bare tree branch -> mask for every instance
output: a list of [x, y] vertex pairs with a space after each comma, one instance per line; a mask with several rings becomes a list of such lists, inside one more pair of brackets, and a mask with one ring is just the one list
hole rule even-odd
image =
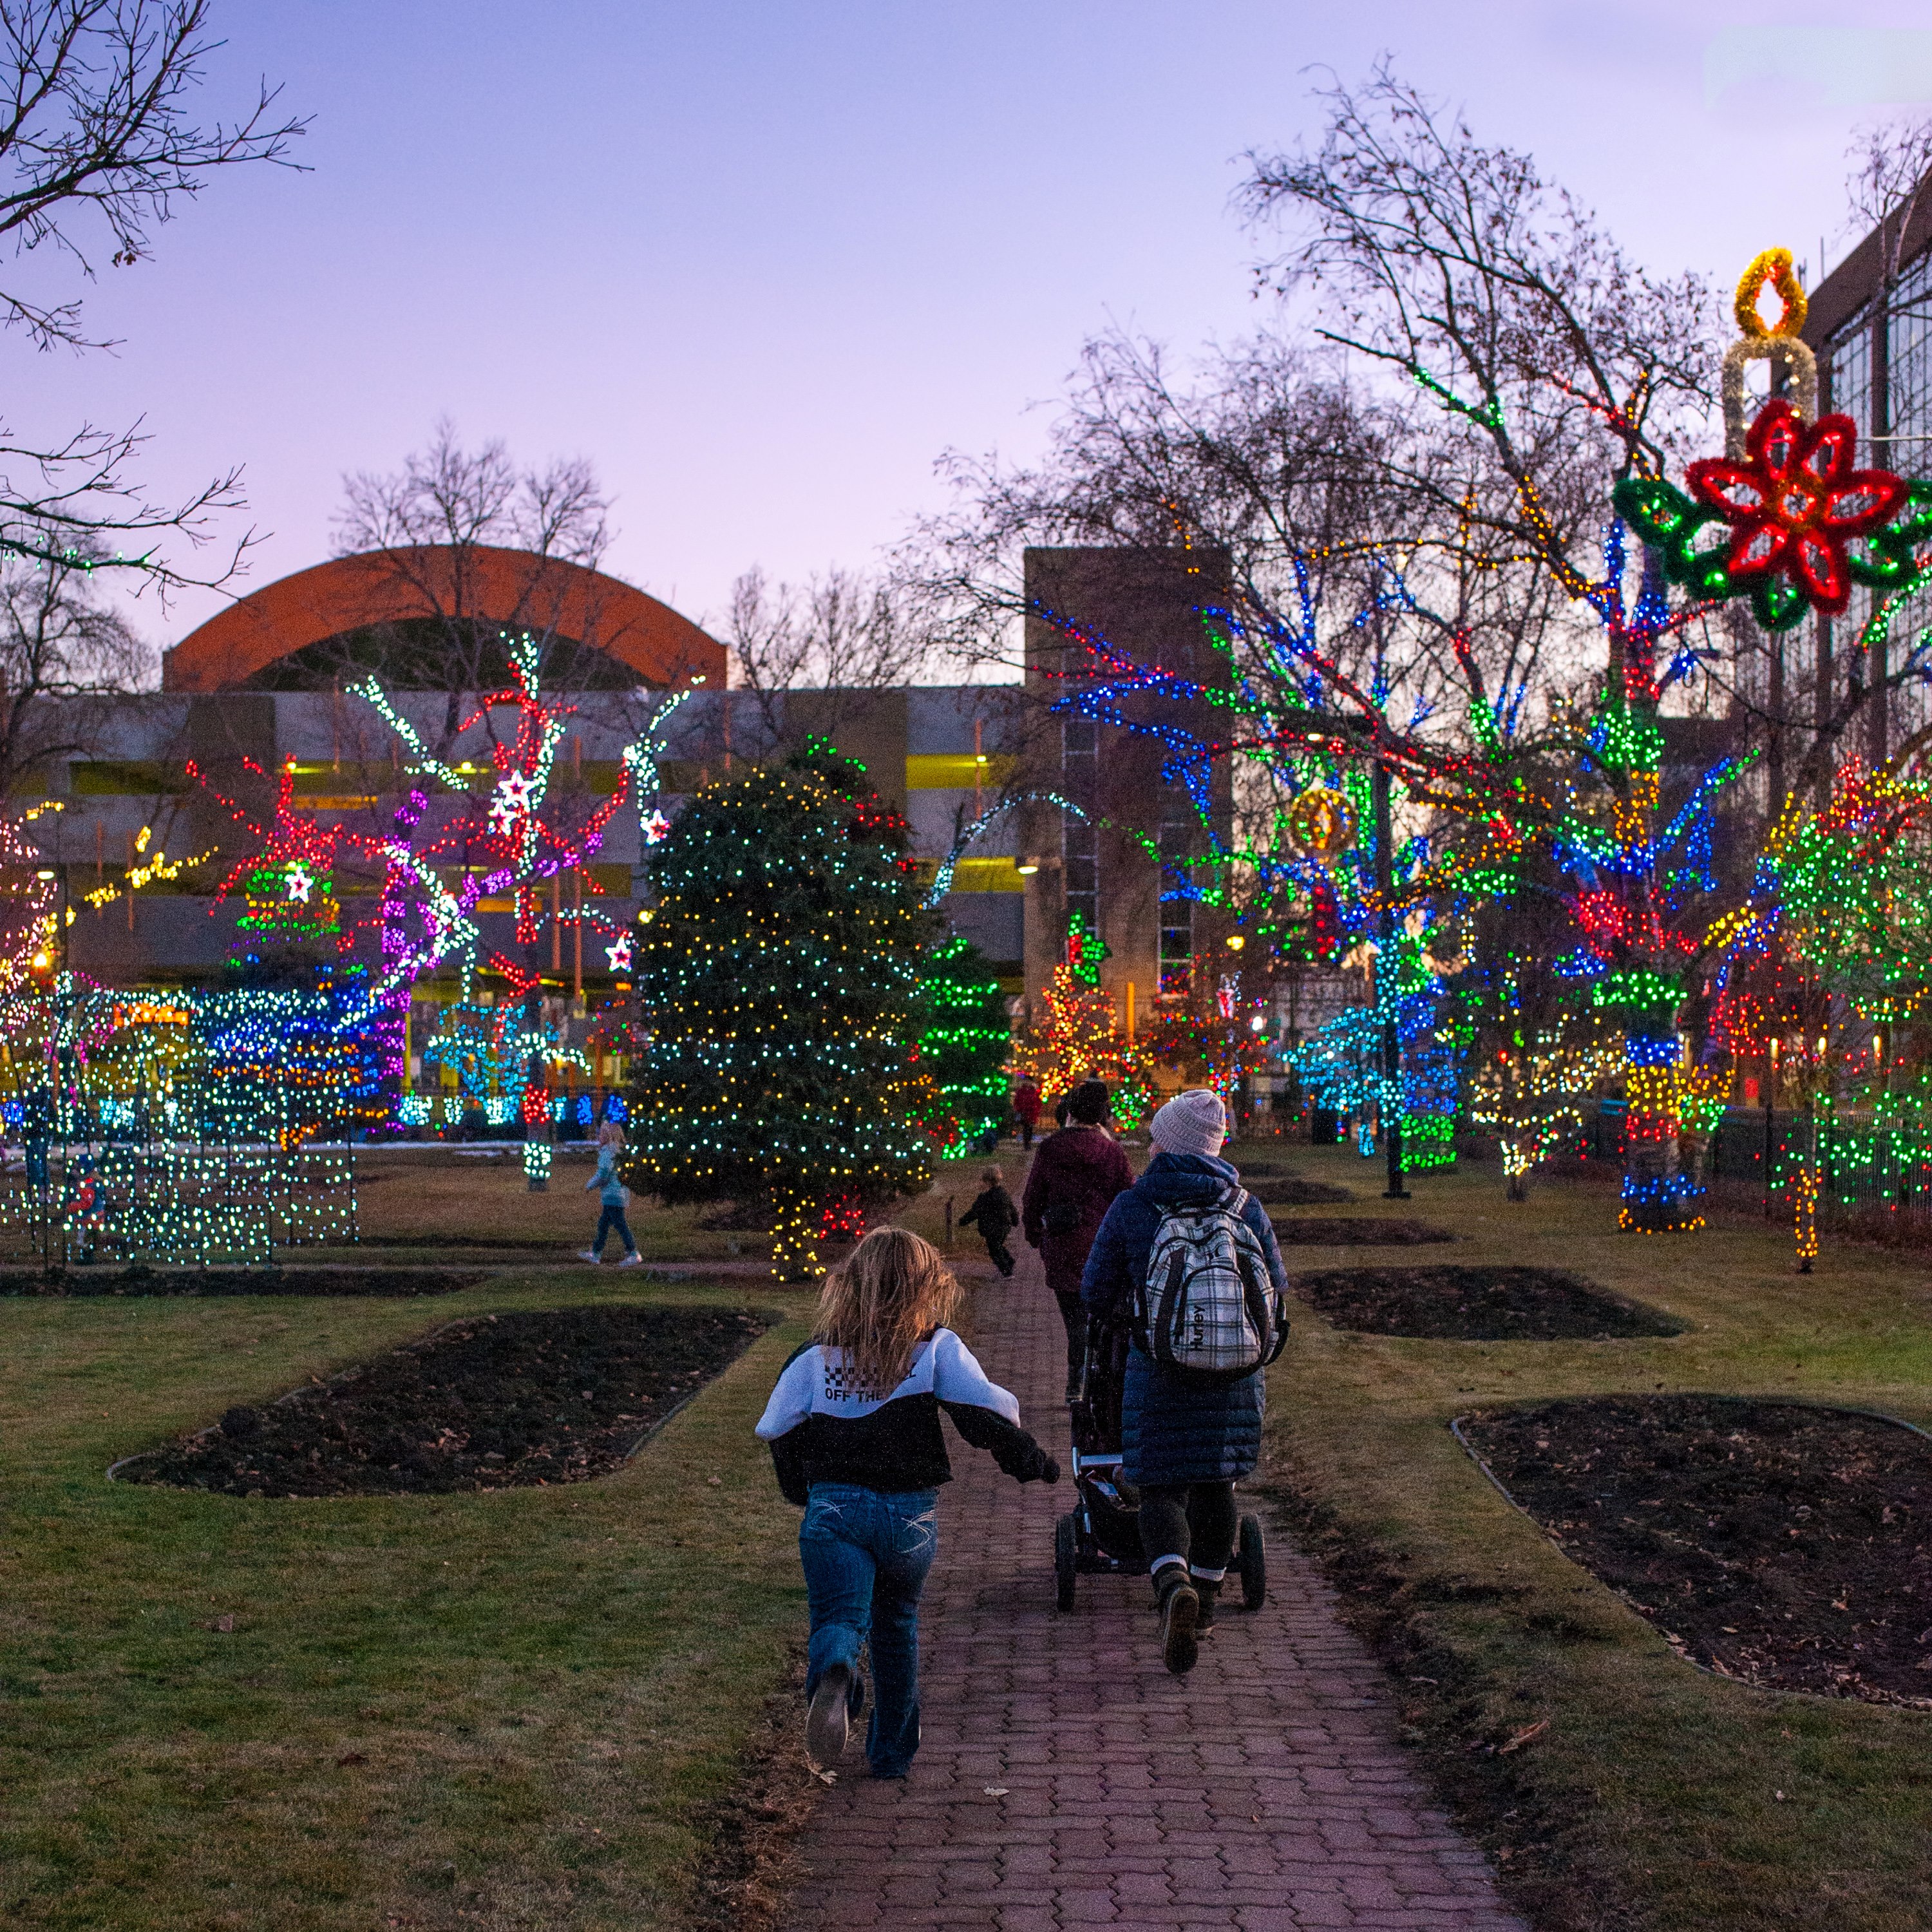
[[[931, 656], [932, 634], [915, 616], [913, 602], [890, 580], [835, 567], [799, 586], [768, 584], [762, 569], [754, 567], [734, 580], [724, 631], [736, 685], [754, 694], [768, 741], [776, 744], [784, 738], [785, 694], [802, 690], [864, 694], [911, 682]], [[821, 730], [836, 734], [838, 718], [820, 704], [814, 713]]]
[[157, 664], [156, 653], [101, 597], [100, 585], [88, 562], [50, 541], [44, 556], [0, 552], [0, 794], [4, 794], [34, 766], [86, 750], [97, 733], [102, 700], [149, 682]]
[[[207, 34], [210, 0], [0, 0], [0, 242], [10, 238], [12, 260], [64, 255], [91, 280], [98, 254], [124, 267], [149, 255], [153, 232], [218, 169], [256, 160], [289, 165], [289, 148], [307, 122], [275, 113], [278, 90], [261, 85], [252, 105], [233, 121], [199, 122], [189, 102], [220, 42]], [[172, 536], [198, 549], [211, 542], [215, 515], [240, 505], [239, 471], [228, 471], [178, 502], [151, 502], [129, 476], [132, 460], [144, 440], [139, 423], [124, 430], [85, 424], [62, 440], [23, 444], [0, 427], [0, 548], [48, 566], [68, 562], [122, 573], [166, 594], [175, 587], [218, 586], [233, 576], [253, 533], [224, 547], [214, 568], [190, 573], [166, 560], [156, 546]], [[80, 298], [44, 296], [20, 278], [25, 269], [0, 277], [0, 327], [20, 328], [39, 348], [103, 346], [82, 332]]]

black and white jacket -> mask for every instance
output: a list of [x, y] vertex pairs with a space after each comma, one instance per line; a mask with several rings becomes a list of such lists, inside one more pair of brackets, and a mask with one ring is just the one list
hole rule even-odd
[[770, 1444], [780, 1488], [788, 1501], [802, 1507], [813, 1483], [850, 1484], [887, 1493], [929, 1490], [950, 1479], [951, 1469], [938, 1420], [943, 1408], [967, 1443], [990, 1450], [1004, 1472], [1020, 1480], [1058, 1480], [1058, 1466], [1021, 1425], [1018, 1402], [1009, 1391], [992, 1382], [958, 1335], [942, 1327], [921, 1346], [901, 1384], [884, 1396], [848, 1381], [840, 1350], [808, 1343], [787, 1362], [755, 1432]]

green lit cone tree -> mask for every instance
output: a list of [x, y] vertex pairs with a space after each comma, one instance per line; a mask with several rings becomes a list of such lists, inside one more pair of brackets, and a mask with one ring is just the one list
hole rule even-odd
[[1006, 1114], [1009, 1087], [1007, 1065], [1012, 1052], [1012, 1024], [997, 976], [979, 949], [962, 938], [951, 934], [933, 947], [926, 968], [925, 984], [931, 1012], [919, 1043], [919, 1066], [938, 1088], [941, 1131], [950, 1148], [971, 1145], [998, 1132]]
[[819, 1271], [815, 1246], [826, 1220], [925, 1189], [932, 1176], [932, 1141], [920, 1124], [937, 1100], [917, 1061], [917, 1043], [928, 1022], [922, 974], [932, 927], [907, 851], [905, 822], [872, 795], [862, 768], [817, 741], [782, 769], [752, 770], [697, 794], [650, 857], [654, 907], [639, 950], [639, 983], [650, 1028], [632, 1121], [638, 1183], [671, 1203], [765, 1197], [772, 1203], [773, 1270], [783, 1280], [808, 1280]]

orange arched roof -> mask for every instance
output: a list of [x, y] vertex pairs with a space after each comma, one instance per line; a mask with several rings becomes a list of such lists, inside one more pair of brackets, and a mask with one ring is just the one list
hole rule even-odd
[[163, 657], [163, 689], [187, 692], [233, 689], [276, 661], [335, 635], [382, 623], [447, 614], [529, 628], [592, 646], [631, 668], [647, 686], [680, 686], [700, 678], [721, 688], [724, 682], [725, 648], [688, 620], [650, 596], [594, 570], [521, 551], [474, 545], [461, 552], [440, 546], [346, 556], [292, 574], [250, 594], [199, 627]]

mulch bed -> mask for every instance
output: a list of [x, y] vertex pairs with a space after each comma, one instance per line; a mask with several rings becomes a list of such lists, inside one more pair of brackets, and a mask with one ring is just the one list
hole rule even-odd
[[138, 1265], [110, 1271], [0, 1274], [0, 1295], [86, 1297], [212, 1297], [262, 1296], [402, 1298], [449, 1294], [474, 1286], [487, 1277], [478, 1270], [412, 1266], [385, 1268], [354, 1267], [186, 1269], [154, 1269]]
[[1606, 1340], [1676, 1335], [1684, 1325], [1655, 1310], [1625, 1300], [1570, 1273], [1527, 1266], [1444, 1266], [1344, 1269], [1296, 1275], [1293, 1283], [1298, 1294], [1338, 1328], [1359, 1333], [1411, 1338], [1492, 1341], [1519, 1340]]
[[1278, 1242], [1282, 1246], [1348, 1246], [1366, 1245], [1406, 1246], [1453, 1241], [1458, 1238], [1448, 1231], [1415, 1219], [1365, 1216], [1358, 1218], [1327, 1217], [1271, 1218]]
[[1292, 1176], [1274, 1178], [1270, 1174], [1243, 1170], [1243, 1184], [1253, 1198], [1269, 1206], [1298, 1206], [1336, 1204], [1354, 1201], [1358, 1197], [1348, 1189]]
[[1775, 1400], [1664, 1395], [1576, 1400], [1466, 1417], [1460, 1430], [1509, 1494], [1574, 1558], [1622, 1596], [1690, 1660], [1754, 1685], [1932, 1707], [1932, 1440], [1880, 1417]]
[[710, 1382], [771, 1324], [769, 1316], [709, 1309], [591, 1306], [532, 1313], [503, 1313], [466, 1320], [320, 1384], [293, 1391], [262, 1408], [236, 1406], [211, 1430], [126, 1466], [124, 1479], [250, 1496], [332, 1496], [473, 1491], [584, 1480], [615, 1470], [688, 1398]]

